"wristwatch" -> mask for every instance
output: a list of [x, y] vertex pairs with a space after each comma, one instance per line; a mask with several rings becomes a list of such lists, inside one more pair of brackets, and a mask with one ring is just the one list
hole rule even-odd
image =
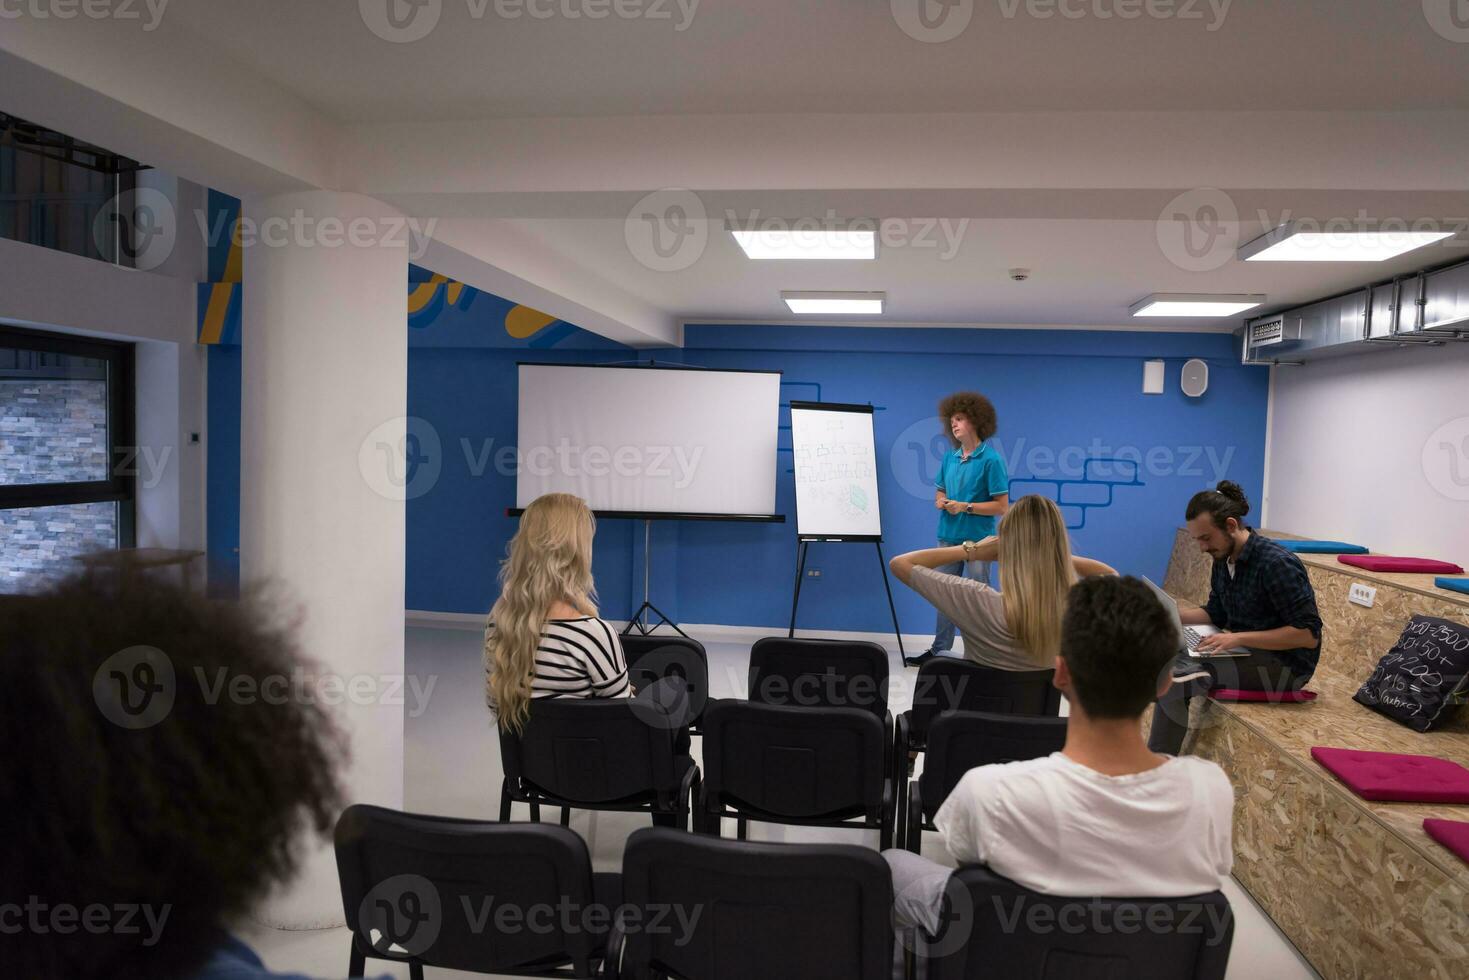
[[979, 546], [977, 541], [967, 540], [962, 542], [961, 546], [964, 551], [966, 561], [973, 560], [972, 555], [972, 551]]

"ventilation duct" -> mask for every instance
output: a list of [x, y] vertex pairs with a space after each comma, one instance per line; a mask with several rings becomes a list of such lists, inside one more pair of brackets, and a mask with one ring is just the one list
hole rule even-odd
[[1449, 266], [1396, 278], [1318, 302], [1245, 321], [1241, 356], [1245, 364], [1298, 364], [1315, 359], [1353, 354], [1381, 346], [1440, 345], [1449, 342], [1469, 340], [1469, 260]]

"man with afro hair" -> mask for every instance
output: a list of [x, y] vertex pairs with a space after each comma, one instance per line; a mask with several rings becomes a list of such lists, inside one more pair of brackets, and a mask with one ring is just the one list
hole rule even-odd
[[[935, 507], [940, 511], [937, 536], [940, 547], [954, 547], [968, 541], [979, 541], [996, 533], [999, 519], [1009, 507], [1009, 475], [1001, 455], [986, 442], [998, 430], [995, 408], [986, 395], [963, 390], [943, 398], [937, 413], [954, 448], [942, 459], [935, 485]], [[941, 611], [937, 615], [934, 641], [927, 651], [906, 661], [909, 666], [920, 666], [935, 656], [951, 655], [956, 626]], [[990, 575], [989, 562], [971, 561], [943, 566], [935, 570], [988, 582]]]

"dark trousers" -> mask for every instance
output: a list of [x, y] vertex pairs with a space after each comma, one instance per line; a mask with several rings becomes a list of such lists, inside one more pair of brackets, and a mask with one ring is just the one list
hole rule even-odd
[[1256, 691], [1286, 692], [1301, 689], [1310, 678], [1310, 674], [1297, 674], [1276, 653], [1255, 650], [1247, 656], [1211, 659], [1193, 658], [1182, 654], [1177, 663], [1207, 671], [1208, 676], [1174, 684], [1157, 701], [1153, 716], [1148, 748], [1155, 752], [1177, 755], [1187, 734], [1190, 702], [1216, 688]]

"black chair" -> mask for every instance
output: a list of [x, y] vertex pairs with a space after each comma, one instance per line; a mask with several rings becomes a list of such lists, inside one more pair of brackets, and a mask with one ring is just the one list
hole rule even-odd
[[889, 980], [893, 958], [892, 887], [888, 864], [872, 849], [846, 845], [806, 845], [739, 842], [648, 828], [631, 835], [623, 859], [623, 885], [628, 921], [640, 920], [639, 927], [627, 926], [619, 950], [609, 949], [609, 966], [620, 965], [617, 977], [676, 977], [685, 980], [774, 980], [791, 976], [809, 980]]
[[647, 635], [622, 634], [621, 641], [631, 682], [640, 693], [658, 682], [673, 679], [682, 684], [687, 700], [676, 712], [688, 716], [682, 719], [692, 734], [700, 734], [703, 711], [708, 698], [708, 665], [706, 652], [702, 644], [688, 637]]
[[1067, 718], [1031, 717], [980, 712], [948, 711], [939, 716], [929, 728], [924, 768], [920, 778], [909, 783], [903, 821], [904, 845], [914, 853], [920, 853], [922, 830], [934, 830], [932, 819], [962, 777], [971, 769], [983, 765], [1040, 758], [1064, 748], [1067, 731]]
[[655, 704], [631, 699], [534, 699], [522, 732], [499, 729], [505, 777], [502, 788], [500, 820], [509, 821], [513, 802], [529, 803], [533, 820], [539, 819], [539, 805], [561, 806], [561, 825], [568, 825], [570, 808], [623, 811], [646, 811], [688, 829], [691, 802], [699, 786], [700, 774], [691, 757], [674, 753], [675, 720]]
[[1049, 668], [1030, 671], [1007, 671], [952, 657], [934, 657], [920, 668], [915, 684], [912, 710], [897, 718], [895, 741], [896, 779], [901, 786], [912, 772], [912, 754], [924, 752], [929, 726], [942, 712], [953, 710], [1056, 717], [1060, 711], [1061, 694], [1051, 683], [1055, 672]]
[[889, 675], [889, 655], [884, 648], [873, 642], [818, 639], [767, 637], [759, 640], [752, 646], [748, 678], [748, 700], [759, 703], [813, 707], [854, 707], [868, 710], [891, 727], [888, 711]]
[[715, 700], [707, 707], [704, 743], [704, 781], [700, 795], [697, 828], [719, 836], [723, 817], [736, 818], [738, 839], [746, 839], [748, 820], [810, 826], [855, 827], [878, 829], [881, 849], [891, 847], [896, 819], [895, 788], [889, 779], [891, 745], [881, 721], [862, 708], [822, 708], [768, 705], [736, 700]]
[[[554, 825], [504, 824], [409, 814], [368, 805], [353, 805], [344, 810], [335, 829], [335, 848], [346, 921], [352, 931], [349, 977], [363, 977], [367, 957], [408, 963], [413, 980], [422, 980], [424, 966], [488, 973], [544, 977], [593, 977], [606, 947], [612, 914], [621, 904], [620, 875], [594, 875], [585, 842], [572, 831]], [[499, 909], [515, 908], [516, 919], [500, 918]], [[555, 910], [553, 914], [529, 913], [541, 909]]]
[[951, 874], [945, 894], [943, 920], [938, 937], [920, 932], [915, 947], [921, 971], [926, 966], [928, 980], [973, 980], [1003, 977], [1007, 980], [1055, 980], [1077, 978], [1125, 978], [1129, 980], [1221, 980], [1225, 976], [1234, 927], [1230, 903], [1220, 891], [1180, 898], [1068, 898], [1032, 892], [982, 866], [969, 866]]

